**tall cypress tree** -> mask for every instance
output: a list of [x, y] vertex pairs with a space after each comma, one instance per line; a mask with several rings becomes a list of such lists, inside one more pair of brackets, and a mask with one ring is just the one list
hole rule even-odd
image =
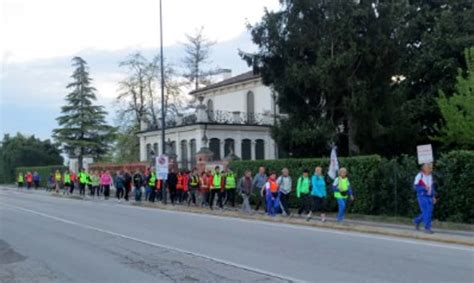
[[105, 120], [107, 114], [103, 106], [93, 105], [97, 98], [95, 94], [96, 90], [91, 84], [92, 80], [89, 75], [88, 68], [86, 61], [79, 57], [72, 58], [72, 65], [75, 69], [72, 75], [73, 82], [67, 85], [67, 89], [72, 90], [66, 97], [66, 104], [61, 109], [62, 115], [57, 118], [59, 128], [53, 130], [54, 136], [62, 145], [65, 152], [71, 157], [77, 158], [79, 167], [82, 168], [83, 164], [83, 157], [88, 156], [98, 158], [107, 152], [109, 143], [113, 140], [114, 128], [108, 125]]

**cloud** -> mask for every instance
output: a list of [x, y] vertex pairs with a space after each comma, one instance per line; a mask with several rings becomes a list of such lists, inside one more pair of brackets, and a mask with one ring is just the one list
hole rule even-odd
[[[0, 102], [1, 120], [0, 134], [20, 132], [31, 134], [44, 138], [50, 138], [51, 132], [57, 125], [55, 119], [60, 113], [60, 108], [64, 103], [64, 98], [68, 91], [65, 87], [71, 80], [70, 76], [73, 70], [71, 66], [71, 56], [62, 56], [54, 58], [30, 60], [26, 62], [12, 62], [3, 64], [0, 79]], [[110, 51], [89, 48], [81, 51], [74, 55], [80, 56], [88, 62], [93, 83], [97, 90], [98, 103], [105, 106], [109, 114], [108, 120], [113, 123], [115, 115], [114, 101], [118, 91], [118, 83], [125, 75], [124, 70], [119, 67], [118, 63], [126, 58], [130, 54], [140, 50], [146, 58], [151, 58], [158, 53], [157, 48], [148, 48], [140, 49], [132, 48]], [[248, 51], [256, 50], [251, 42], [249, 34], [245, 32], [231, 40], [220, 42], [213, 47], [211, 54], [212, 66], [232, 69], [234, 75], [248, 70], [247, 64], [238, 57], [237, 50], [242, 49]], [[167, 61], [179, 67], [183, 53], [182, 45], [175, 44], [164, 49]]]

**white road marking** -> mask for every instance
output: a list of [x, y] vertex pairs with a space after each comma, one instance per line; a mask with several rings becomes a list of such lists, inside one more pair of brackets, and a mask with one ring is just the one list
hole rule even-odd
[[[253, 219], [244, 219], [231, 216], [223, 216], [207, 214], [202, 214], [183, 211], [174, 211], [170, 210], [144, 207], [129, 205], [122, 203], [121, 206], [131, 209], [145, 210], [149, 212], [153, 211], [161, 213], [178, 214], [183, 214], [195, 217], [214, 218], [229, 222], [235, 221], [247, 223], [257, 223], [263, 225], [280, 228], [288, 228], [298, 230], [315, 231], [334, 234], [344, 236], [353, 236], [363, 238], [379, 240], [391, 241], [408, 244], [429, 246], [431, 247], [442, 248], [458, 250], [474, 252], [474, 248], [471, 248], [460, 245], [452, 244], [444, 244], [426, 240], [415, 240], [405, 239], [393, 236], [387, 236], [368, 234], [362, 232], [346, 231], [340, 231], [329, 228], [312, 227], [297, 225], [299, 224], [290, 224], [278, 222], [279, 223], [272, 223], [265, 221]], [[62, 200], [67, 201], [72, 200], [81, 201], [80, 199], [58, 198], [53, 198], [49, 196], [30, 194], [30, 196], [36, 196], [57, 201]], [[79, 202], [83, 204], [90, 204], [108, 206], [120, 205], [118, 203], [94, 202], [88, 201], [86, 202]], [[13, 191], [15, 193], [21, 193]]]
[[27, 212], [39, 216], [51, 219], [60, 222], [95, 231], [111, 235], [117, 237], [125, 239], [130, 240], [147, 245], [170, 250], [189, 255], [202, 258], [238, 268], [272, 277], [278, 278], [289, 281], [294, 282], [305, 282], [305, 281], [298, 279], [275, 273], [259, 269], [228, 261], [216, 258], [206, 255], [174, 247], [156, 243], [144, 240], [134, 237], [118, 233], [81, 223], [66, 219], [29, 209], [13, 205], [3, 203], [2, 205], [25, 212]]

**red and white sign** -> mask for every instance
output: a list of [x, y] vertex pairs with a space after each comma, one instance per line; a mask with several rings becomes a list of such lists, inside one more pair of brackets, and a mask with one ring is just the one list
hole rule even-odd
[[432, 163], [434, 160], [433, 156], [432, 145], [430, 144], [426, 144], [428, 145], [421, 145], [417, 146], [417, 152], [418, 160], [418, 164]]
[[163, 154], [156, 157], [156, 163], [155, 161], [157, 179], [162, 180], [166, 180], [168, 175], [168, 171], [169, 161], [168, 156]]

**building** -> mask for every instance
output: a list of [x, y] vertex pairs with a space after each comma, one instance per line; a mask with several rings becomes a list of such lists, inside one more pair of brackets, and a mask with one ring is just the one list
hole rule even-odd
[[[227, 157], [231, 156], [246, 160], [273, 159], [277, 158], [277, 146], [271, 135], [271, 128], [279, 115], [275, 100], [275, 96], [271, 89], [263, 84], [260, 76], [251, 71], [233, 77], [229, 77], [219, 82], [197, 90], [190, 92], [199, 102], [195, 113], [185, 116], [181, 115], [177, 117], [175, 121], [166, 126], [165, 135], [167, 143], [167, 154], [175, 153], [180, 167], [190, 167], [196, 164], [195, 155], [201, 148], [208, 147], [213, 153], [213, 161], [222, 160]], [[138, 135], [140, 140], [140, 161], [151, 161], [155, 155], [161, 154], [161, 131], [157, 129], [148, 129], [144, 127]]]

